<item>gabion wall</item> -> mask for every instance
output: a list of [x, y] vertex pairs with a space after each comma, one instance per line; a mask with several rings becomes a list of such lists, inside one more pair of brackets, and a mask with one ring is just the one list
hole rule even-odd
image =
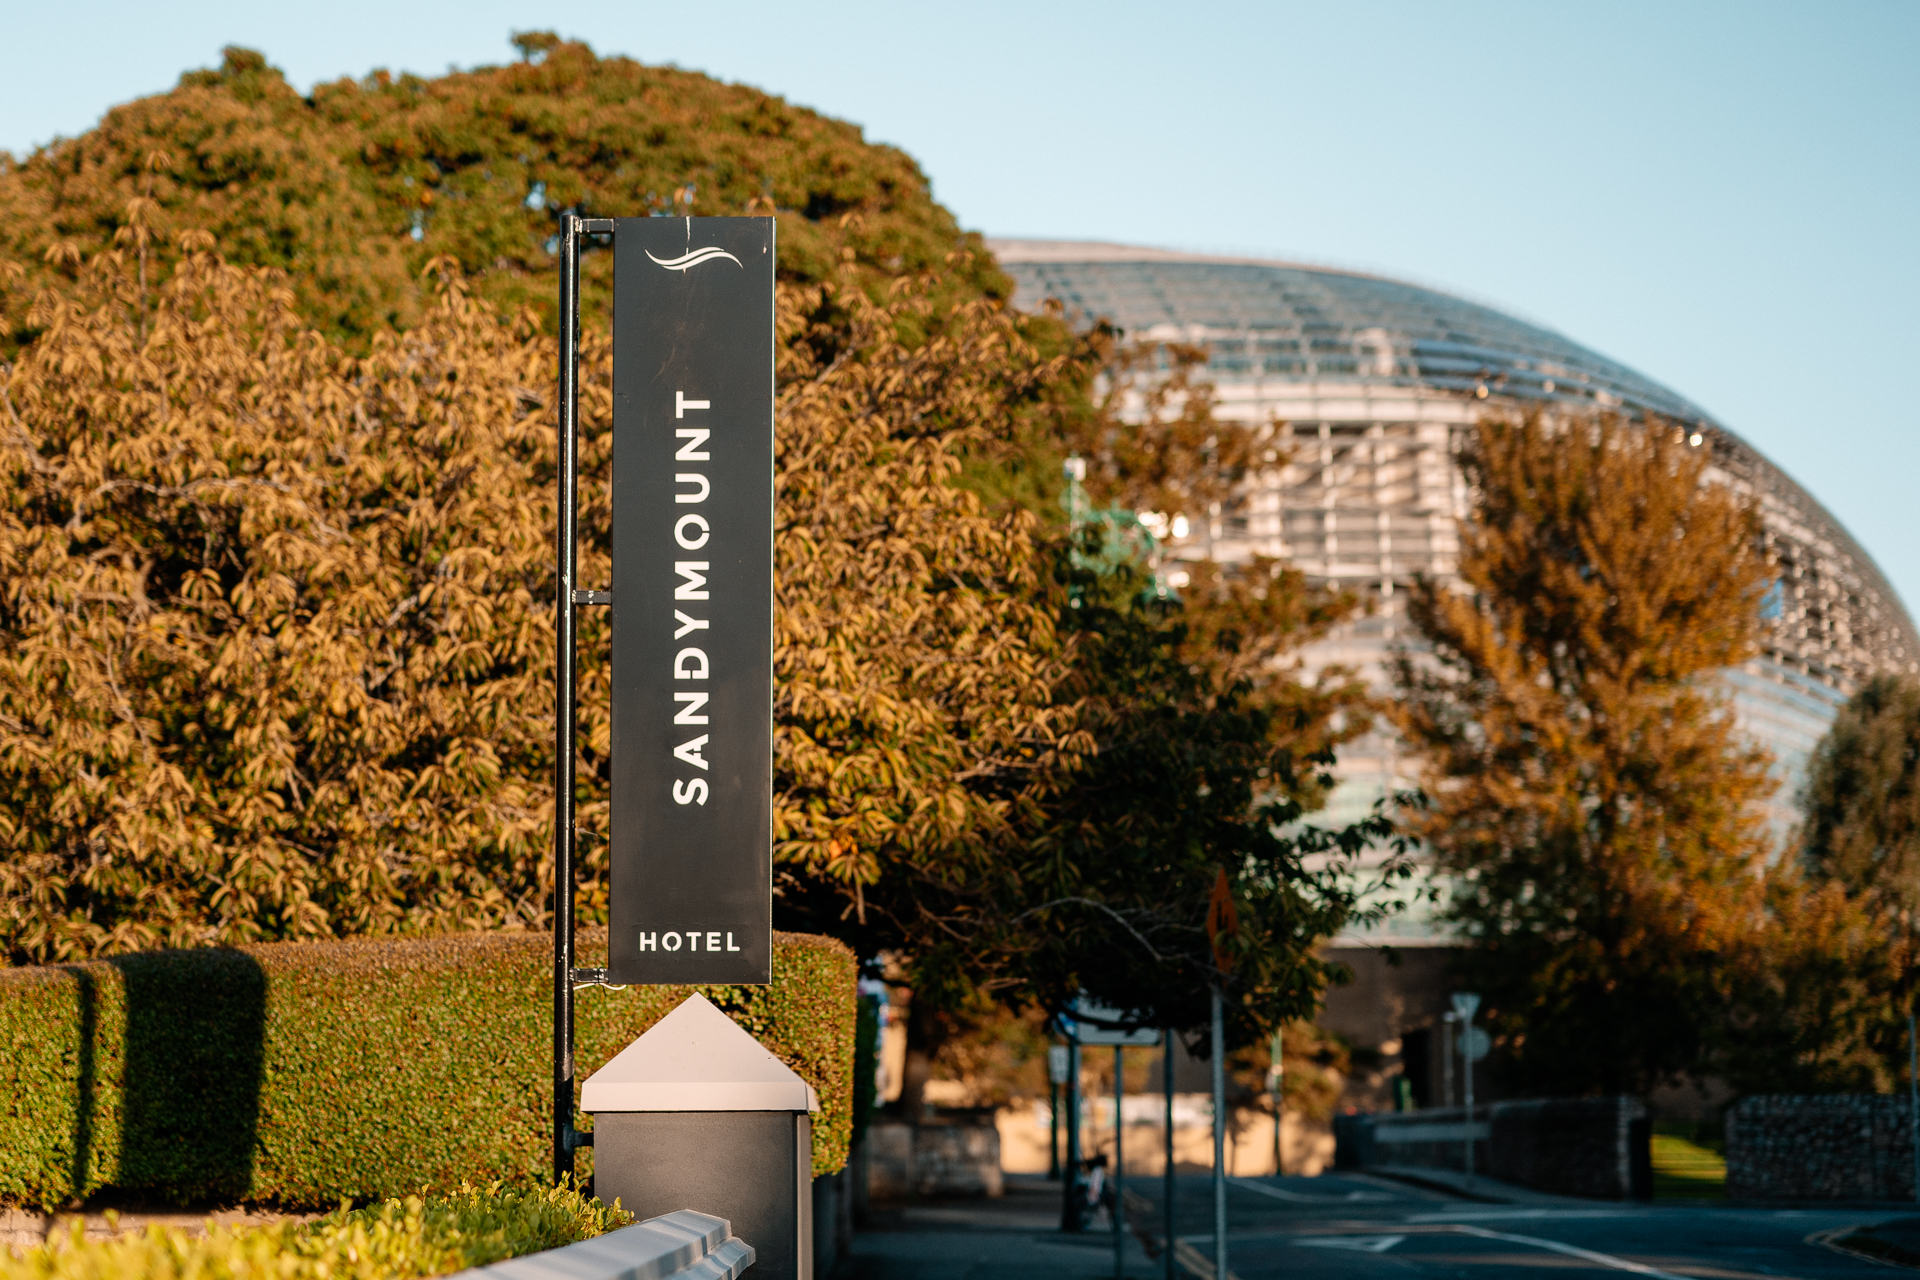
[[1915, 1191], [1912, 1120], [1909, 1098], [1903, 1095], [1754, 1096], [1731, 1107], [1727, 1119], [1727, 1196], [1736, 1199], [1779, 1200], [1788, 1199], [1913, 1200]]

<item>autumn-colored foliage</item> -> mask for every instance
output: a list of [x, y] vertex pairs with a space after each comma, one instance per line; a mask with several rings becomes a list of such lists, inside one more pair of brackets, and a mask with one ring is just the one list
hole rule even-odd
[[[1048, 574], [1004, 570], [1010, 592], [996, 624], [1026, 638], [1015, 654], [1046, 684], [1005, 685], [996, 698], [1051, 696], [1051, 719], [1023, 722], [1070, 735], [1032, 740], [951, 778], [991, 801], [971, 827], [942, 829], [923, 855], [874, 857], [867, 882], [795, 878], [777, 909], [795, 926], [838, 933], [864, 954], [903, 954], [912, 988], [906, 1089], [915, 1097], [941, 1047], [986, 1013], [983, 999], [1056, 1011], [1085, 989], [1157, 1026], [1204, 1023], [1210, 983], [1227, 984], [1235, 1038], [1262, 1035], [1278, 1018], [1308, 1016], [1333, 972], [1313, 948], [1361, 909], [1353, 859], [1371, 842], [1392, 839], [1384, 817], [1336, 832], [1296, 824], [1324, 796], [1333, 749], [1365, 728], [1369, 699], [1353, 674], [1335, 669], [1305, 679], [1295, 653], [1354, 611], [1354, 599], [1309, 587], [1301, 574], [1269, 560], [1232, 568], [1196, 564], [1179, 599], [1146, 592], [1146, 565], [1101, 542], [1105, 524], [1036, 530], [1025, 510], [1055, 508], [1061, 454], [1079, 450], [1095, 502], [1182, 509], [1228, 493], [1259, 438], [1250, 427], [1213, 421], [1211, 397], [1182, 352], [1167, 354], [1172, 379], [1160, 385], [1153, 349], [1119, 349], [1111, 334], [1095, 331], [1022, 385], [996, 374], [998, 432], [969, 439], [964, 483], [1011, 511], [1024, 540], [1002, 544]], [[1207, 894], [1226, 865], [1243, 922], [1233, 975], [1218, 972], [1204, 926]], [[892, 380], [886, 394], [905, 403], [869, 413], [927, 418], [913, 385]], [[939, 382], [964, 387], [970, 375], [957, 363]], [[1397, 882], [1407, 865], [1391, 857], [1380, 874]], [[1007, 364], [1004, 355], [987, 351], [982, 367]]]
[[[1005, 280], [901, 153], [756, 91], [531, 34], [518, 63], [428, 79], [376, 75], [296, 94], [260, 55], [237, 49], [167, 93], [118, 107], [92, 132], [0, 166], [0, 346], [6, 403], [0, 472], [0, 951], [18, 963], [173, 945], [544, 924], [550, 900], [554, 432], [551, 238], [562, 209], [596, 216], [773, 212], [779, 219], [775, 876], [781, 920], [910, 956], [926, 1007], [986, 992], [1055, 1009], [1082, 986], [1134, 982], [1156, 1017], [1188, 1024], [1216, 973], [1201, 923], [1208, 885], [1228, 865], [1244, 922], [1233, 985], [1235, 1031], [1307, 1012], [1329, 973], [1311, 949], [1356, 906], [1341, 861], [1388, 826], [1278, 834], [1321, 798], [1331, 750], [1360, 728], [1366, 699], [1344, 672], [1306, 682], [1288, 655], [1355, 607], [1278, 565], [1198, 566], [1184, 601], [1142, 599], [1123, 556], [1096, 575], [1070, 531], [1047, 527], [1061, 452], [1081, 450], [1099, 500], [1196, 512], [1225, 495], [1265, 446], [1259, 430], [1217, 421], [1191, 351], [1138, 349], [1004, 309]], [[581, 581], [609, 580], [609, 255], [586, 253], [581, 391]], [[583, 918], [604, 911], [608, 706], [606, 613], [580, 618], [579, 819]]]
[[1426, 583], [1409, 611], [1432, 650], [1399, 662], [1405, 732], [1423, 753], [1431, 807], [1418, 828], [1454, 881], [1450, 910], [1471, 943], [1462, 978], [1485, 992], [1487, 1016], [1521, 1087], [1536, 1093], [1635, 1090], [1703, 1063], [1733, 975], [1726, 961], [1758, 923], [1765, 840], [1756, 806], [1770, 788], [1764, 754], [1740, 737], [1715, 675], [1753, 652], [1767, 570], [1751, 499], [1702, 481], [1708, 458], [1658, 421], [1641, 426], [1606, 417], [1556, 421], [1537, 414], [1483, 421], [1463, 465], [1477, 503], [1462, 531], [1459, 591]]
[[[434, 263], [439, 299], [412, 331], [378, 334], [366, 356], [351, 356], [301, 323], [279, 277], [221, 263], [202, 243], [164, 284], [141, 289], [140, 227], [98, 257], [21, 319], [40, 334], [6, 373], [5, 514], [0, 519], [0, 755], [5, 949], [19, 961], [162, 945], [540, 922], [548, 901], [553, 479], [550, 341], [466, 293], [452, 263]], [[1044, 614], [1021, 595], [1036, 566], [1030, 518], [993, 514], [947, 483], [959, 449], [1004, 425], [1053, 367], [1020, 341], [1016, 319], [980, 304], [946, 312], [943, 335], [909, 349], [890, 335], [940, 306], [911, 288], [883, 305], [846, 290], [830, 325], [828, 292], [782, 288], [783, 386], [780, 408], [781, 769], [776, 817], [781, 863], [849, 885], [872, 877], [874, 860], [957, 857], [1071, 737], [1051, 691], [1062, 661]], [[604, 868], [606, 714], [605, 619], [590, 613], [582, 622], [583, 875], [593, 885]], [[583, 365], [583, 577], [607, 572], [608, 374], [604, 337], [588, 336]], [[825, 324], [848, 357], [814, 359]]]
[[46, 295], [21, 319], [40, 334], [4, 377], [6, 436], [0, 443], [0, 833], [11, 853], [0, 870], [6, 952], [37, 960], [158, 946], [535, 920], [550, 795], [542, 793], [541, 708], [549, 665], [551, 432], [545, 426], [546, 354], [526, 327], [502, 323], [451, 285], [415, 331], [380, 335], [365, 358], [349, 358], [300, 322], [278, 278], [219, 263], [202, 239], [165, 284], [141, 290], [130, 250], [96, 256], [71, 292]]
[[[1090, 745], [1074, 706], [1058, 697], [1071, 663], [1041, 585], [1045, 567], [1036, 519], [1027, 511], [990, 512], [975, 494], [954, 484], [966, 452], [993, 449], [1017, 428], [1025, 409], [1062, 379], [1068, 362], [1037, 352], [1016, 315], [979, 301], [945, 311], [921, 290], [902, 283], [884, 309], [844, 290], [793, 291], [783, 317], [776, 546], [777, 856], [799, 876], [823, 880], [864, 917], [864, 889], [887, 867], [912, 877], [960, 877], [1003, 855], [1018, 804], [1032, 801]], [[910, 346], [896, 336], [902, 328], [935, 335]]]
[[1216, 416], [1215, 389], [1202, 377], [1207, 356], [1205, 348], [1156, 342], [1130, 342], [1102, 326], [1081, 335], [1084, 368], [1098, 372], [1082, 396], [1058, 400], [1049, 424], [1051, 440], [1086, 462], [1085, 491], [1096, 506], [1200, 519], [1230, 497], [1257, 466], [1277, 463], [1282, 447], [1271, 424], [1254, 424]]

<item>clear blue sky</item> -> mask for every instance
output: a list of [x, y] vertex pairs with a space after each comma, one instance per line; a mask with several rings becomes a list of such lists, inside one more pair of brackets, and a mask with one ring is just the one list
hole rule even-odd
[[1919, 3], [1389, 3], [1305, 4], [836, 3], [724, 4], [331, 3], [309, 7], [254, 2], [35, 4], [9, 0], [7, 73], [0, 83], [0, 147], [16, 151], [87, 128], [110, 104], [169, 87], [183, 69], [214, 64], [227, 42], [259, 48], [299, 86], [381, 67], [427, 73], [510, 58], [508, 30], [554, 27], [608, 52], [704, 70], [853, 121], [917, 157], [962, 223], [991, 234], [1106, 239], [1363, 267], [1454, 290], [1513, 310], [1638, 368], [1707, 408], [1803, 482], [1865, 544], [1911, 606], [1920, 608], [1920, 398], [1912, 382], [1920, 341], [1920, 13]]

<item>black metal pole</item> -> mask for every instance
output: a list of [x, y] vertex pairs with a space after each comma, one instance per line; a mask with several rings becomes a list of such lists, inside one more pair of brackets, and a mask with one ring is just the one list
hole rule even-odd
[[1059, 1147], [1060, 1085], [1050, 1081], [1049, 1152], [1049, 1180], [1058, 1180], [1061, 1175]]
[[1214, 1229], [1214, 1273], [1216, 1277], [1229, 1277], [1228, 1258], [1225, 1151], [1225, 1139], [1229, 1117], [1226, 1110], [1224, 1060], [1225, 1052], [1223, 992], [1217, 982], [1211, 989], [1211, 1062], [1213, 1109], [1213, 1129], [1212, 1178]]
[[1175, 1280], [1176, 1271], [1174, 1255], [1175, 1201], [1174, 1067], [1173, 1057], [1175, 1040], [1173, 1028], [1166, 1028], [1163, 1038], [1163, 1081], [1165, 1100], [1165, 1164], [1163, 1177], [1164, 1259], [1165, 1280]]
[[574, 910], [575, 690], [575, 582], [577, 567], [577, 374], [579, 322], [579, 237], [576, 216], [568, 212], [560, 218], [559, 309], [557, 557], [558, 583], [555, 626], [556, 696], [553, 937], [554, 941], [554, 989], [553, 993], [554, 1107], [553, 1167], [556, 1184], [574, 1174], [573, 951]]
[[1910, 1142], [1913, 1148], [1915, 1199], [1920, 1202], [1920, 1026], [1916, 1026], [1916, 1016], [1911, 1006], [1908, 1017], [1910, 1061]]
[[1124, 1275], [1124, 1240], [1123, 1219], [1125, 1210], [1123, 1134], [1124, 1130], [1124, 1077], [1123, 1046], [1115, 1045], [1114, 1052], [1115, 1093], [1114, 1098], [1115, 1149], [1111, 1187], [1112, 1201], [1111, 1210], [1115, 1280], [1121, 1280]]
[[1079, 1122], [1080, 1102], [1079, 1082], [1081, 1062], [1079, 1041], [1069, 1037], [1069, 1071], [1063, 1090], [1067, 1112], [1066, 1139], [1066, 1157], [1063, 1169], [1063, 1189], [1062, 1232], [1079, 1233], [1082, 1229], [1081, 1213], [1083, 1194], [1081, 1179], [1081, 1148]]

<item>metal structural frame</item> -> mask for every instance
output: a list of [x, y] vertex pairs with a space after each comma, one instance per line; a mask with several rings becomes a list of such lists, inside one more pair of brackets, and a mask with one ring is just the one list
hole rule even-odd
[[1818, 501], [1738, 435], [1671, 390], [1550, 330], [1475, 302], [1395, 280], [1326, 268], [1067, 242], [992, 241], [1024, 307], [1055, 296], [1077, 324], [1109, 318], [1132, 339], [1204, 346], [1219, 417], [1278, 426], [1265, 467], [1221, 511], [1195, 512], [1192, 533], [1174, 541], [1175, 552], [1230, 562], [1258, 554], [1286, 557], [1313, 578], [1390, 599], [1417, 573], [1451, 575], [1457, 550], [1455, 524], [1469, 497], [1452, 460], [1453, 448], [1491, 402], [1572, 411], [1610, 408], [1635, 419], [1656, 416], [1678, 424], [1710, 455], [1712, 478], [1759, 498], [1768, 540], [1782, 564], [1778, 595], [1768, 606], [1768, 656], [1805, 678], [1848, 689], [1876, 670], [1920, 671], [1920, 632], [1874, 561]]
[[553, 1171], [556, 1183], [574, 1178], [574, 1151], [592, 1144], [592, 1133], [576, 1128], [573, 984], [605, 981], [604, 969], [575, 969], [575, 805], [577, 732], [576, 683], [576, 608], [611, 604], [611, 591], [578, 588], [578, 396], [580, 251], [587, 236], [614, 234], [612, 219], [584, 219], [567, 212], [560, 217], [558, 280], [559, 324], [557, 514], [556, 562], [558, 579], [555, 617], [556, 699], [553, 937]]

